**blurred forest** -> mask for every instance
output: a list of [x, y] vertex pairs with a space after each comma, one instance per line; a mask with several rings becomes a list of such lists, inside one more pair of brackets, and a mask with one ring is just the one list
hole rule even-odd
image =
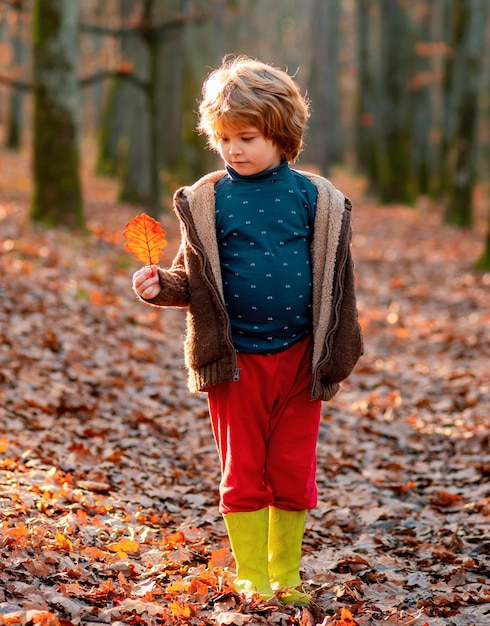
[[[197, 104], [203, 79], [228, 54], [246, 54], [284, 68], [294, 75], [313, 105], [306, 147], [298, 164], [328, 174], [338, 165], [366, 174], [370, 191], [382, 202], [435, 205], [446, 223], [464, 227], [487, 227], [490, 213], [488, 199], [490, 151], [490, 8], [487, 0], [280, 0], [87, 0], [83, 3], [70, 0], [4, 0], [0, 2], [0, 123], [2, 144], [16, 150], [32, 144], [35, 185], [31, 218], [49, 224], [85, 225], [78, 173], [86, 141], [97, 139], [97, 172], [118, 177], [120, 200], [143, 203], [156, 217], [178, 185], [190, 182], [218, 164], [195, 130]], [[479, 265], [489, 267], [488, 244]]]

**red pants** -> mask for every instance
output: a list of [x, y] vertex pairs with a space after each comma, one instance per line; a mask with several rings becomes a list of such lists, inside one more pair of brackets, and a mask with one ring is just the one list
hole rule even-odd
[[320, 418], [321, 400], [311, 400], [311, 339], [308, 338], [277, 354], [269, 355], [238, 354], [239, 380], [221, 383], [209, 389], [208, 398], [212, 425], [221, 465], [220, 502], [220, 513], [256, 511], [271, 505], [286, 510], [303, 510], [315, 507], [317, 500], [316, 471], [316, 448]]

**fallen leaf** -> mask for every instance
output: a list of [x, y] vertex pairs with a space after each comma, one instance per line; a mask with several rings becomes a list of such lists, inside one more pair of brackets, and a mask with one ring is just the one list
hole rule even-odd
[[107, 544], [107, 549], [112, 552], [116, 552], [133, 553], [138, 552], [140, 546], [136, 541], [124, 538], [119, 541], [119, 542]]
[[224, 611], [213, 616], [213, 620], [220, 626], [227, 625], [243, 626], [245, 624], [250, 623], [254, 616], [235, 612], [228, 612]]

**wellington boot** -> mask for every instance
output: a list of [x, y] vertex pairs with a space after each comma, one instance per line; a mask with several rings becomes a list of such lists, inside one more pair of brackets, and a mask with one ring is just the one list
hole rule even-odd
[[299, 571], [301, 562], [302, 546], [306, 511], [288, 511], [272, 507], [270, 511], [269, 532], [269, 574], [272, 588], [283, 604], [306, 605], [310, 603], [311, 597], [302, 590], [302, 583]]
[[236, 563], [236, 578], [234, 582], [235, 590], [249, 597], [258, 593], [264, 601], [274, 596], [270, 583], [268, 571], [268, 543], [269, 521], [269, 509], [266, 508], [258, 511], [248, 512], [227, 513], [224, 517], [232, 550]]

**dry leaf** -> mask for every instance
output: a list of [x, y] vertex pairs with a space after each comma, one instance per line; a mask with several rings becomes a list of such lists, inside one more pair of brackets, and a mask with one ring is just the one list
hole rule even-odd
[[221, 611], [217, 615], [213, 616], [215, 622], [219, 625], [227, 625], [242, 626], [245, 624], [250, 623], [253, 618], [253, 615], [247, 615], [240, 613], [236, 612], [232, 612]]
[[126, 226], [123, 236], [126, 241], [125, 248], [135, 256], [136, 260], [141, 261], [146, 265], [157, 264], [162, 256], [163, 249], [166, 245], [165, 232], [158, 221], [144, 213], [143, 213], [129, 220]]
[[112, 552], [119, 552], [134, 553], [138, 551], [140, 547], [138, 543], [130, 539], [123, 538], [119, 542], [115, 543], [111, 543], [107, 545], [107, 549]]
[[351, 613], [348, 609], [342, 607], [340, 619], [335, 622], [336, 626], [356, 626], [358, 623], [353, 617]]

